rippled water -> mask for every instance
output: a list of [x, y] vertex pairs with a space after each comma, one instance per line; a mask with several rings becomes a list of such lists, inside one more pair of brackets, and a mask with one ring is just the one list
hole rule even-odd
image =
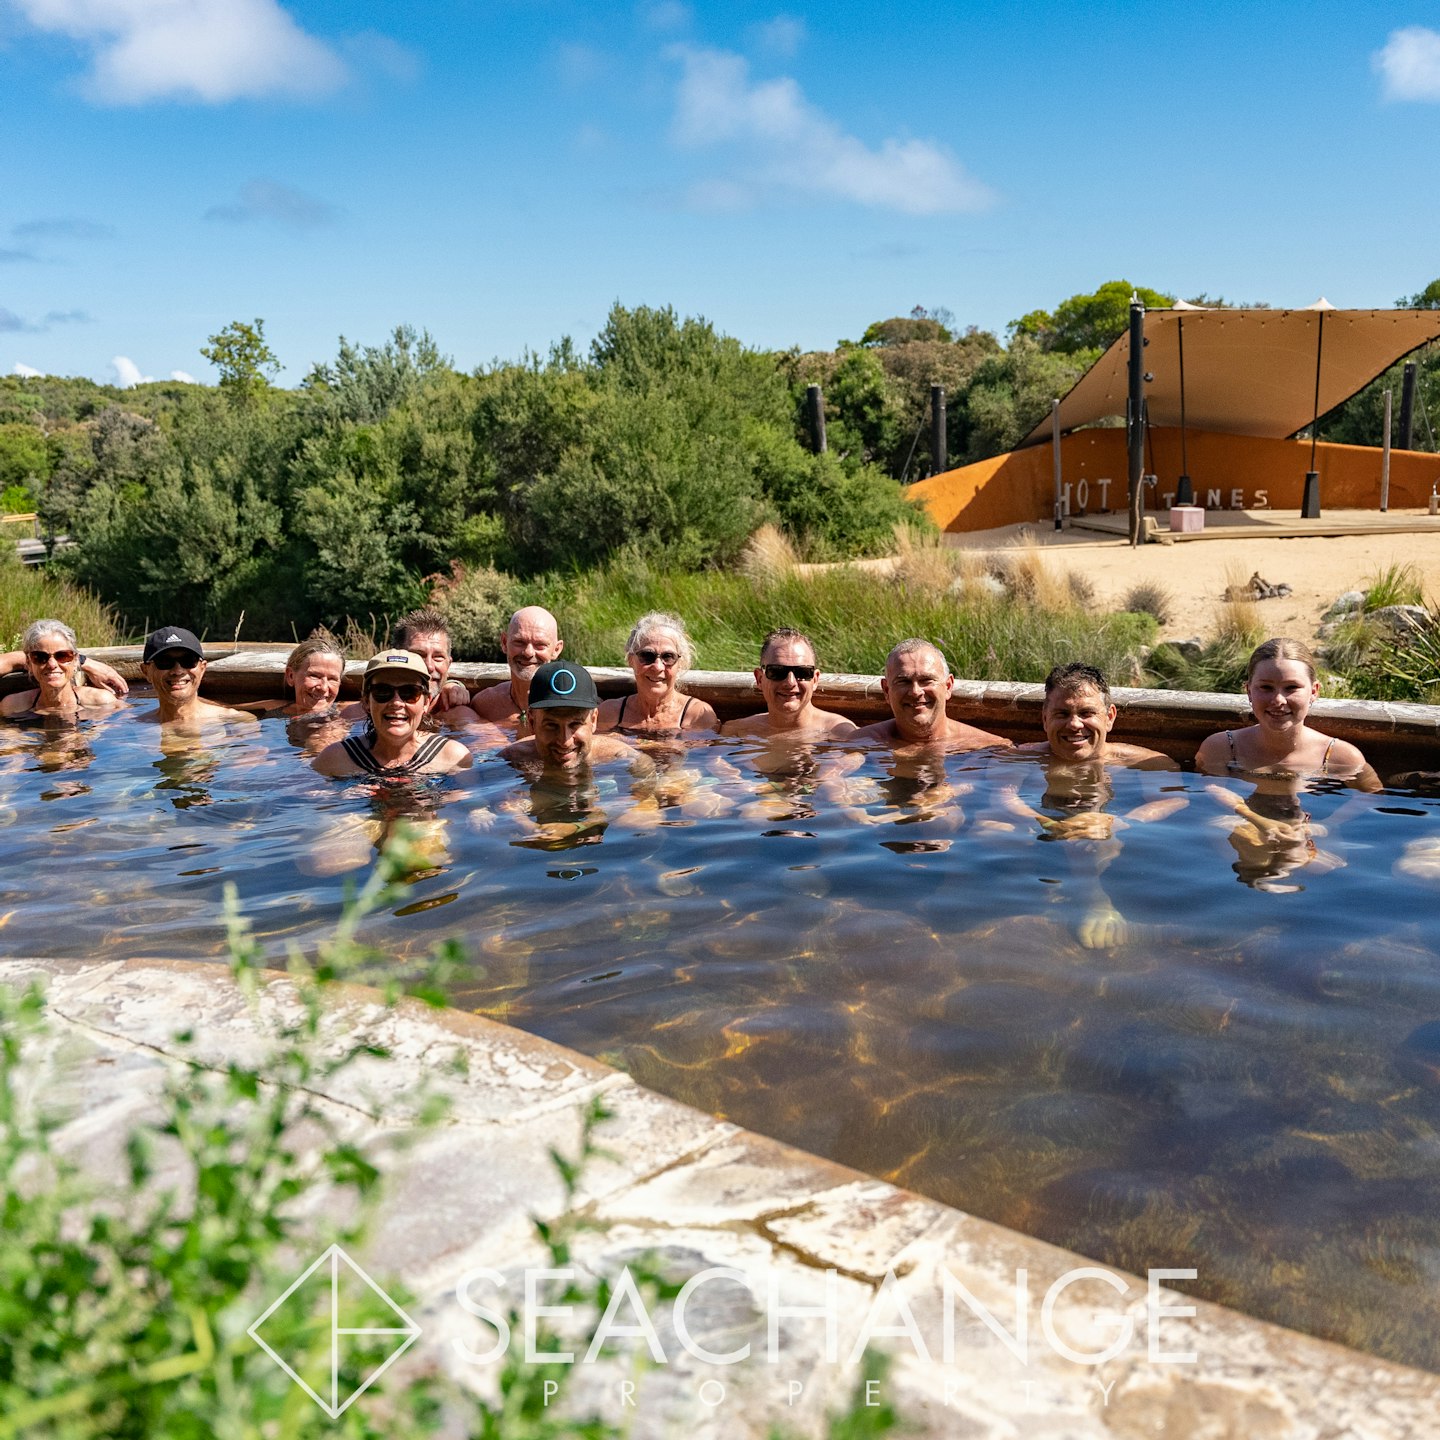
[[[1302, 807], [1331, 833], [1270, 855], [1231, 844], [1232, 817], [1199, 776], [1118, 771], [1112, 797], [1047, 796], [1044, 772], [1030, 760], [953, 757], [947, 774], [893, 775], [880, 755], [840, 782], [826, 776], [840, 751], [798, 760], [721, 742], [663, 755], [659, 795], [612, 773], [590, 794], [531, 790], [500, 760], [411, 792], [316, 778], [274, 719], [242, 738], [162, 750], [158, 731], [123, 715], [79, 728], [0, 729], [0, 947], [12, 956], [220, 956], [222, 885], [232, 881], [267, 948], [309, 943], [336, 917], [347, 878], [363, 873], [377, 837], [398, 814], [425, 816], [433, 865], [366, 934], [401, 958], [457, 935], [471, 959], [461, 1003], [599, 1056], [687, 1102], [1119, 1267], [1196, 1267], [1196, 1293], [1393, 1358], [1440, 1370], [1440, 880], [1421, 863], [1440, 843], [1440, 800], [1412, 794], [1307, 793]], [[1047, 839], [1011, 796], [1055, 818], [1096, 803], [1118, 816], [1156, 799], [1188, 799], [1178, 815], [1117, 830], [1115, 841]], [[1131, 927], [1127, 944], [1085, 949], [1076, 931], [1106, 897]]]

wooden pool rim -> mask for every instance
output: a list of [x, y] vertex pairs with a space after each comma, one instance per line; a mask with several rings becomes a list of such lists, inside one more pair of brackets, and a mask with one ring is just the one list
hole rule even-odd
[[[1407, 769], [1440, 770], [1440, 706], [1321, 698], [1310, 715], [1315, 727], [1358, 745], [1383, 776]], [[1182, 760], [1192, 759], [1197, 746], [1209, 733], [1251, 722], [1244, 695], [1116, 687], [1112, 694], [1121, 711], [1114, 738], [1150, 746]], [[947, 711], [951, 716], [1015, 740], [1040, 738], [1044, 691], [1040, 684], [957, 679]], [[293, 647], [288, 644], [206, 646], [205, 696], [217, 699], [282, 697], [284, 660]], [[890, 717], [878, 676], [827, 672], [816, 690], [815, 703], [865, 724]], [[684, 676], [684, 691], [710, 703], [724, 719], [734, 718], [763, 708], [750, 671], [695, 671]], [[633, 693], [633, 677], [628, 667], [588, 666], [602, 697]], [[86, 653], [112, 664], [131, 681], [140, 679], [141, 646], [95, 648]], [[507, 679], [505, 665], [455, 662], [450, 673], [473, 689]], [[365, 662], [352, 660], [346, 666], [344, 694], [357, 696]]]

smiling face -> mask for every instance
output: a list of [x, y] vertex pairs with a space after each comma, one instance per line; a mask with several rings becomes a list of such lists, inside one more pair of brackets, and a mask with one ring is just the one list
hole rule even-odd
[[184, 705], [198, 698], [199, 686], [206, 669], [206, 662], [199, 656], [188, 650], [174, 648], [158, 652], [151, 662], [142, 664], [142, 672], [155, 691], [162, 704]]
[[934, 733], [944, 720], [946, 703], [955, 683], [942, 657], [932, 648], [909, 651], [890, 657], [881, 687], [891, 706], [897, 729], [907, 739], [922, 740]]
[[420, 656], [425, 662], [433, 680], [441, 685], [447, 678], [451, 664], [451, 650], [449, 636], [443, 632], [421, 632], [412, 635], [405, 648]]
[[[635, 676], [637, 691], [661, 697], [672, 691], [681, 672], [684, 651], [680, 638], [674, 631], [663, 626], [644, 635], [626, 658]], [[640, 652], [653, 656], [649, 661]]]
[[339, 692], [345, 662], [338, 656], [327, 652], [316, 652], [306, 657], [297, 669], [286, 668], [285, 683], [292, 690], [296, 709], [301, 713], [325, 711], [335, 702]]
[[[754, 670], [756, 682], [765, 698], [767, 709], [771, 714], [796, 714], [809, 704], [818, 683], [818, 672], [814, 652], [808, 644], [801, 640], [786, 638], [775, 642], [762, 653], [762, 665]], [[786, 667], [799, 666], [813, 671], [808, 679], [799, 679]], [[781, 678], [772, 678], [766, 672], [776, 667], [786, 668], [786, 673]]]
[[532, 708], [527, 712], [537, 752], [547, 766], [570, 770], [580, 767], [588, 757], [593, 739], [598, 711], [566, 707]]
[[1258, 724], [1269, 732], [1289, 732], [1303, 727], [1312, 704], [1319, 693], [1319, 684], [1303, 661], [1288, 659], [1272, 659], [1259, 662], [1246, 683], [1245, 690]]
[[1103, 693], [1090, 684], [1057, 689], [1047, 696], [1041, 715], [1052, 754], [1058, 759], [1075, 762], [1104, 759], [1109, 734], [1116, 719], [1116, 707], [1107, 701]]
[[413, 673], [378, 671], [375, 676], [367, 678], [365, 696], [366, 711], [378, 737], [392, 746], [401, 747], [416, 736], [429, 704], [427, 688]]
[[558, 658], [563, 649], [554, 617], [541, 607], [526, 607], [514, 613], [504, 640], [504, 650], [512, 676], [526, 685], [540, 666]]
[[57, 692], [67, 688], [74, 676], [78, 660], [74, 646], [59, 633], [46, 633], [38, 637], [25, 655], [26, 668], [42, 692]]

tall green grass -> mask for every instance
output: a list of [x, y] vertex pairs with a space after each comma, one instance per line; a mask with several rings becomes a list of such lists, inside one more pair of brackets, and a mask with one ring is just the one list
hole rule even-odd
[[887, 652], [902, 638], [919, 635], [939, 643], [957, 677], [984, 680], [1041, 681], [1057, 662], [1078, 659], [1098, 666], [1118, 684], [1133, 683], [1142, 650], [1155, 634], [1152, 617], [1132, 614], [1092, 615], [1076, 604], [1057, 606], [966, 590], [954, 595], [947, 588], [849, 567], [807, 573], [795, 570], [751, 576], [733, 572], [676, 573], [657, 570], [638, 560], [581, 575], [547, 578], [530, 596], [556, 613], [569, 656], [589, 665], [622, 665], [625, 643], [635, 619], [649, 610], [670, 610], [683, 618], [695, 643], [697, 669], [748, 670], [758, 662], [760, 642], [767, 631], [782, 625], [795, 626], [813, 637], [823, 669], [871, 674], [882, 672]]
[[88, 591], [58, 577], [47, 574], [43, 568], [22, 565], [10, 544], [0, 546], [0, 650], [16, 649], [25, 628], [35, 620], [43, 618], [59, 619], [71, 626], [82, 646], [98, 646], [118, 643], [122, 637], [114, 611]]

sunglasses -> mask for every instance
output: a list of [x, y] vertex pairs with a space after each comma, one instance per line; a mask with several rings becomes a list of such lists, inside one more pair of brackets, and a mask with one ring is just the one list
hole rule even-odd
[[783, 682], [787, 677], [793, 675], [797, 682], [808, 682], [816, 676], [818, 667], [814, 665], [795, 665], [765, 664], [762, 669], [766, 679], [775, 683]]
[[368, 687], [367, 696], [384, 704], [390, 703], [397, 695], [404, 703], [412, 704], [428, 694], [428, 687], [417, 683], [404, 683], [397, 686], [378, 682]]
[[178, 666], [187, 670], [194, 669], [200, 662], [202, 657], [187, 651], [168, 651], [155, 656], [150, 663], [158, 671], [168, 671]]
[[73, 649], [64, 649], [53, 652], [34, 651], [28, 652], [28, 658], [36, 667], [43, 668], [49, 661], [53, 660], [62, 666], [69, 665], [77, 659], [77, 651]]
[[674, 651], [658, 651], [651, 649], [641, 649], [631, 653], [641, 660], [644, 665], [652, 665], [658, 661], [667, 668], [676, 665], [681, 657]]

